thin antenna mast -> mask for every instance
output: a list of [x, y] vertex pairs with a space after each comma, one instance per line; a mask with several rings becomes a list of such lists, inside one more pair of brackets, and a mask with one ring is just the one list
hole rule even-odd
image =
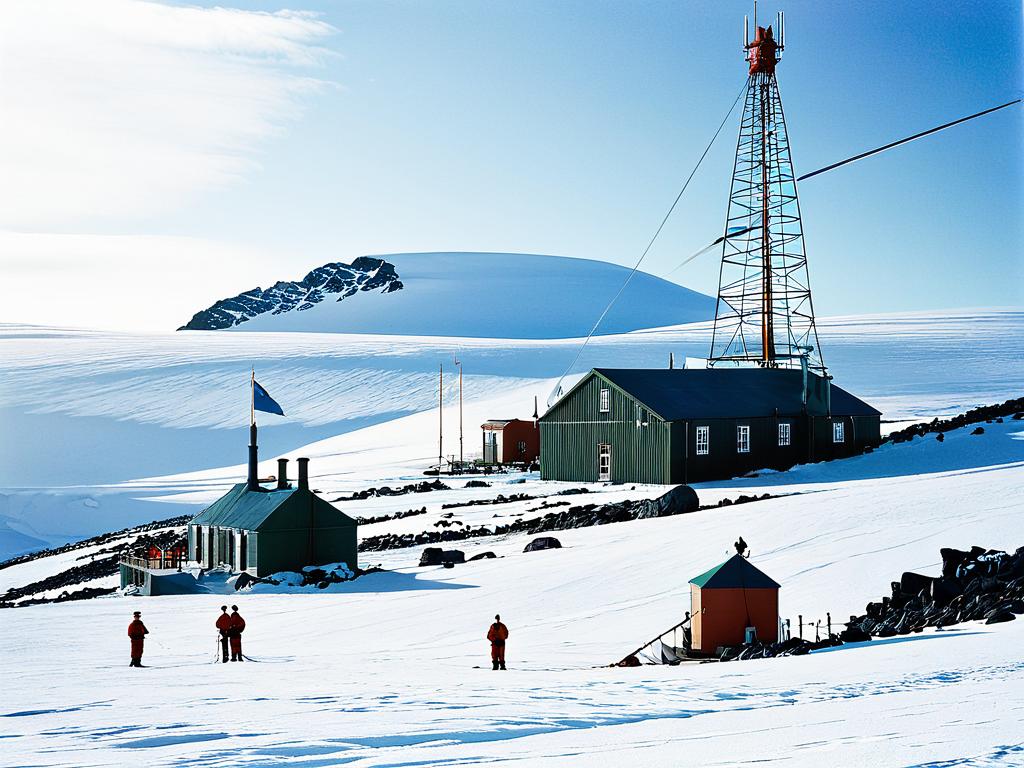
[[460, 470], [464, 459], [463, 446], [463, 370], [461, 361], [456, 355], [455, 362], [459, 370], [459, 460]]
[[439, 445], [438, 468], [438, 475], [440, 475], [443, 463], [443, 363], [439, 367]]

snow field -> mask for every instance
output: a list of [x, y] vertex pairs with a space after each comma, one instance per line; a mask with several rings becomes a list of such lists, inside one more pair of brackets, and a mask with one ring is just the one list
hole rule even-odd
[[[259, 663], [213, 666], [213, 624], [224, 596], [108, 599], [5, 611], [0, 653], [5, 660], [5, 684], [0, 691], [0, 735], [11, 764], [60, 765], [363, 766], [478, 764], [660, 766], [665, 765], [913, 765], [971, 757], [976, 765], [1013, 765], [1024, 753], [1017, 727], [1024, 702], [1023, 624], [969, 625], [817, 653], [810, 657], [664, 668], [604, 668], [679, 619], [689, 607], [687, 580], [725, 558], [738, 533], [752, 545], [754, 563], [782, 583], [781, 615], [842, 619], [883, 594], [904, 569], [936, 573], [940, 546], [1014, 548], [1024, 542], [1019, 424], [1006, 423], [977, 436], [951, 434], [942, 446], [953, 458], [978, 454], [988, 463], [927, 474], [910, 474], [930, 444], [918, 440], [851, 461], [846, 479], [814, 478], [833, 464], [798, 468], [786, 489], [777, 487], [788, 472], [747, 480], [796, 495], [674, 517], [555, 532], [564, 549], [523, 554], [528, 535], [454, 543], [469, 553], [487, 547], [500, 556], [447, 569], [411, 567], [421, 548], [379, 553], [390, 573], [372, 574], [322, 593], [233, 595], [249, 625], [242, 648]], [[484, 634], [495, 611], [510, 626], [508, 673], [490, 672]], [[152, 633], [142, 671], [127, 669], [126, 624], [138, 608]], [[876, 478], [871, 461], [909, 474]], [[73, 676], [54, 675], [54, 664], [72, 659]]]

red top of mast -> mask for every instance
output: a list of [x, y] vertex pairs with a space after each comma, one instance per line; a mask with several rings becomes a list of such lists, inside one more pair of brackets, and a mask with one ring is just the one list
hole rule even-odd
[[773, 35], [772, 26], [766, 28], [757, 26], [754, 40], [746, 45], [748, 51], [747, 58], [750, 63], [749, 74], [761, 73], [772, 74], [778, 61], [778, 51], [782, 48], [776, 42]]

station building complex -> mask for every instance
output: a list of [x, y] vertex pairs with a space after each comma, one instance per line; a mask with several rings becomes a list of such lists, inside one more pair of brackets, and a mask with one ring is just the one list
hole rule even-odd
[[757, 469], [786, 469], [795, 465], [855, 455], [880, 442], [880, 412], [827, 379], [807, 370], [776, 368], [634, 369], [593, 369], [540, 419], [541, 472], [544, 479], [584, 482], [692, 483], [738, 476]]

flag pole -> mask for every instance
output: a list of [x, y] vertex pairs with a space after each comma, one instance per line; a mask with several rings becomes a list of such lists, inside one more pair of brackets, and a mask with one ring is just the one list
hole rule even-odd
[[251, 372], [251, 377], [250, 384], [251, 388], [250, 411], [250, 433], [247, 480], [247, 491], [259, 491], [260, 487], [258, 481], [258, 458], [257, 435], [257, 428], [255, 420], [254, 397], [255, 378], [254, 377], [254, 365]]

